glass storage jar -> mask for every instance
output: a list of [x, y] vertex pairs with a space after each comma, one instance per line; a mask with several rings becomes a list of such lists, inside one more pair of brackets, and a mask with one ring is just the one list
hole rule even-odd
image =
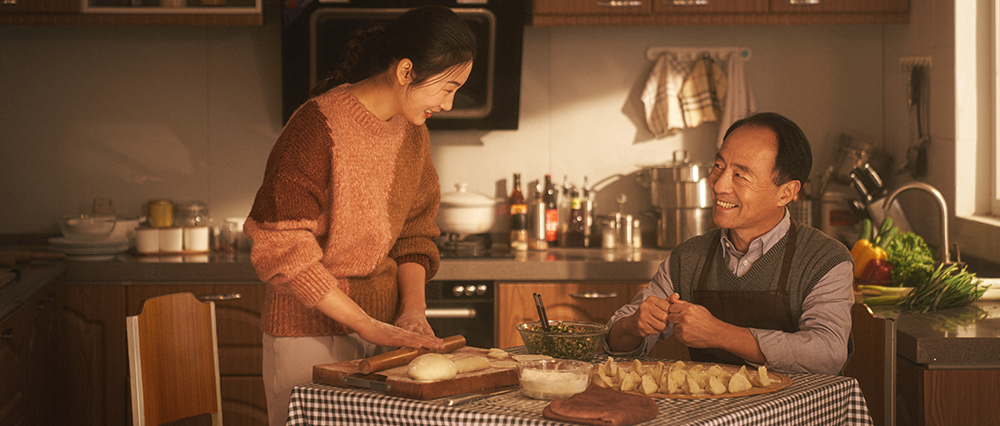
[[209, 225], [209, 216], [207, 207], [204, 203], [198, 202], [191, 202], [187, 203], [180, 203], [176, 205], [175, 226], [191, 227], [198, 226], [205, 226]]

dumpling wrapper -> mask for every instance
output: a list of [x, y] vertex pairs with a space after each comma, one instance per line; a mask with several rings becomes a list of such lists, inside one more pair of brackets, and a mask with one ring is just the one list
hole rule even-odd
[[729, 382], [728, 387], [728, 391], [731, 393], [737, 393], [745, 391], [751, 389], [752, 385], [744, 374], [735, 374]]
[[707, 389], [710, 394], [715, 395], [720, 395], [726, 393], [727, 387], [722, 384], [718, 376], [711, 376], [709, 380]]
[[641, 389], [643, 394], [648, 395], [654, 394], [658, 392], [658, 387], [651, 375], [643, 375], [642, 380]]

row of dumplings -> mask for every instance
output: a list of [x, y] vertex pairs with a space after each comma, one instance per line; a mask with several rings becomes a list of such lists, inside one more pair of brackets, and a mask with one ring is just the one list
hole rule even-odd
[[655, 394], [708, 395], [718, 395], [743, 392], [754, 387], [768, 387], [772, 383], [766, 367], [762, 366], [754, 373], [749, 372], [744, 365], [735, 373], [730, 373], [717, 364], [706, 368], [701, 364], [694, 364], [689, 367], [682, 361], [673, 362], [668, 366], [662, 362], [658, 362], [654, 365], [646, 366], [636, 359], [633, 363], [618, 365], [610, 356], [607, 361], [592, 371], [592, 382], [601, 387], [649, 395]]

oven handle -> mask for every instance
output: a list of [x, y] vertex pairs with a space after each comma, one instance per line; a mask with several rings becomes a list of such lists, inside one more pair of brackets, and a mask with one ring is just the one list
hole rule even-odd
[[475, 318], [477, 314], [477, 310], [470, 308], [429, 308], [425, 310], [425, 314], [428, 319], [433, 318], [460, 319], [466, 319]]
[[617, 298], [617, 292], [584, 292], [580, 293], [573, 293], [569, 295], [574, 298], [585, 299], [608, 299]]

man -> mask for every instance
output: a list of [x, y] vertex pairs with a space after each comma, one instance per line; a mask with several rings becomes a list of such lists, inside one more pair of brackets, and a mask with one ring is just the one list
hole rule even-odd
[[611, 318], [606, 350], [612, 355], [633, 356], [646, 355], [656, 342], [673, 334], [688, 347], [693, 361], [761, 365], [777, 371], [838, 374], [846, 364], [851, 326], [850, 309], [853, 302], [853, 262], [846, 246], [813, 228], [791, 221], [786, 205], [796, 197], [810, 172], [812, 160], [809, 144], [801, 129], [789, 119], [775, 113], [759, 113], [734, 123], [726, 133], [709, 178], [714, 198], [713, 221], [719, 228], [679, 244], [661, 265], [649, 284]]

